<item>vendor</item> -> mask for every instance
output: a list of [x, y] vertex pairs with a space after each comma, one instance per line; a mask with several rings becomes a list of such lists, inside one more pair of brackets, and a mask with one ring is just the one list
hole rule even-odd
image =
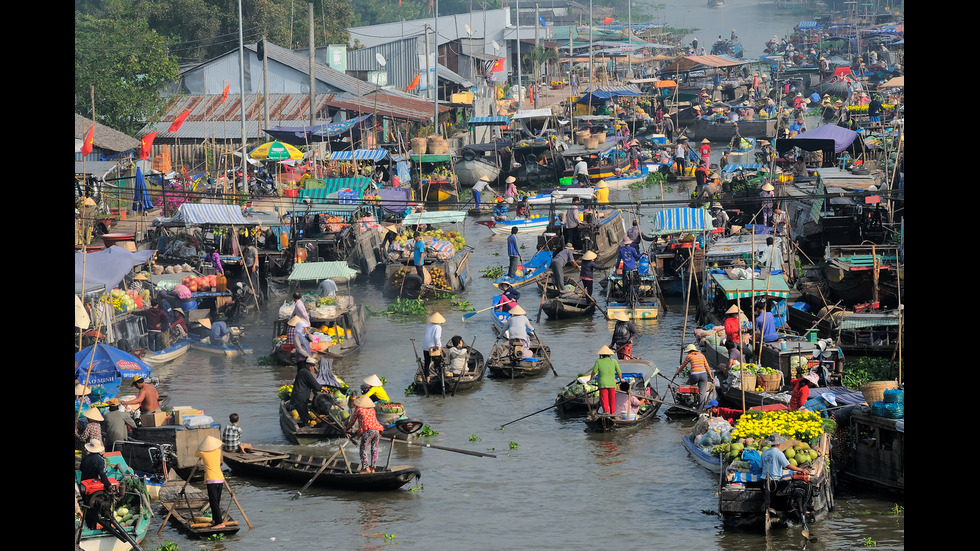
[[376, 374], [372, 374], [363, 380], [363, 384], [361, 386], [362, 396], [368, 397], [374, 402], [388, 402], [391, 400], [384, 389], [383, 390], [382, 382]]

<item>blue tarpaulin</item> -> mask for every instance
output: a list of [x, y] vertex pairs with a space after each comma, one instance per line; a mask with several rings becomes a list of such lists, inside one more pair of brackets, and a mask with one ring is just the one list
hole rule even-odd
[[[90, 399], [94, 404], [117, 396], [123, 379], [131, 379], [137, 375], [148, 377], [152, 374], [153, 369], [138, 358], [127, 352], [102, 344], [96, 344], [75, 353], [75, 376], [79, 383], [86, 384], [93, 390]], [[87, 373], [91, 364], [91, 374]]]
[[478, 126], [507, 125], [509, 122], [509, 118], [505, 116], [488, 116], [486, 117], [471, 117], [467, 123], [470, 126]]
[[86, 285], [103, 284], [107, 290], [117, 287], [127, 273], [135, 266], [148, 262], [153, 256], [155, 250], [145, 250], [134, 253], [115, 245], [107, 249], [93, 253], [75, 253], [75, 283], [80, 283], [84, 280]]
[[313, 136], [328, 137], [332, 137], [351, 130], [353, 126], [373, 115], [369, 113], [355, 118], [344, 121], [329, 124], [317, 131], [312, 133]]
[[714, 229], [710, 213], [706, 209], [692, 208], [675, 208], [661, 211], [656, 214], [652, 235], [686, 232], [708, 232]]

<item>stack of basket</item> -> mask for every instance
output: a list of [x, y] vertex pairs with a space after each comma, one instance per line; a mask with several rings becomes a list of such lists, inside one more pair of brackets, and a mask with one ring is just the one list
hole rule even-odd
[[782, 372], [777, 371], [767, 374], [757, 374], [758, 384], [762, 387], [764, 391], [770, 392], [774, 392], [780, 389], [782, 381]]
[[756, 374], [750, 373], [746, 371], [742, 371], [740, 377], [741, 384], [740, 388], [745, 391], [755, 391], [757, 377]]

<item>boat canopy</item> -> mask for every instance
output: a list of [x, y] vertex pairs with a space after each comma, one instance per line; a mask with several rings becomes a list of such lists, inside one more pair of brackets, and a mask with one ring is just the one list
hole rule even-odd
[[384, 149], [359, 149], [350, 151], [335, 151], [329, 154], [327, 161], [349, 161], [354, 160], [356, 161], [365, 160], [377, 162], [390, 158], [389, 152]]
[[662, 73], [676, 73], [685, 72], [715, 68], [724, 68], [745, 65], [750, 62], [743, 60], [721, 55], [705, 55], [703, 56], [689, 56], [680, 58], [676, 61], [661, 70]]
[[343, 121], [331, 123], [312, 133], [313, 136], [324, 137], [332, 137], [349, 131], [357, 124], [365, 120], [369, 117], [373, 116], [373, 114], [369, 113], [354, 118]]
[[524, 110], [516, 112], [513, 116], [514, 120], [528, 119], [543, 118], [548, 118], [552, 116], [552, 110], [549, 108], [542, 108], [540, 109]]
[[456, 223], [464, 221], [468, 215], [467, 211], [427, 211], [425, 212], [411, 213], [402, 220], [402, 224], [406, 226], [413, 225], [448, 223]]
[[781, 155], [795, 146], [807, 151], [820, 151], [833, 149], [834, 153], [840, 153], [852, 147], [863, 149], [862, 140], [857, 132], [831, 124], [827, 124], [810, 131], [804, 132], [792, 138], [776, 140], [776, 150]]
[[76, 294], [82, 293], [79, 284], [84, 281], [87, 287], [86, 292], [91, 292], [91, 286], [101, 285], [105, 289], [110, 289], [116, 287], [133, 267], [143, 264], [151, 260], [156, 250], [146, 250], [131, 252], [124, 248], [117, 245], [113, 246], [94, 253], [76, 253], [74, 258]]
[[351, 279], [358, 273], [357, 270], [351, 269], [345, 261], [326, 261], [324, 262], [304, 262], [295, 264], [288, 278], [289, 281], [308, 281], [340, 278], [341, 279]]
[[507, 125], [510, 119], [506, 116], [488, 116], [484, 117], [471, 117], [467, 122], [468, 126], [500, 126]]
[[620, 97], [639, 97], [643, 94], [636, 85], [629, 84], [624, 86], [602, 86], [592, 90], [587, 90], [582, 96], [577, 103], [588, 103], [591, 101], [606, 101]]
[[720, 273], [712, 273], [711, 277], [729, 300], [735, 300], [740, 298], [761, 297], [788, 298], [790, 290], [786, 282], [781, 274], [773, 274], [767, 279], [731, 279], [725, 272]]
[[256, 225], [256, 223], [245, 218], [240, 207], [236, 205], [196, 203], [185, 203], [180, 205], [176, 214], [170, 218], [159, 218], [154, 221], [154, 225], [179, 226], [188, 227], [206, 225], [232, 225], [245, 226]]
[[301, 190], [296, 200], [297, 203], [301, 203], [304, 199], [308, 198], [312, 201], [320, 201], [337, 198], [336, 194], [343, 190], [350, 190], [357, 193], [358, 198], [362, 197], [364, 192], [371, 183], [371, 179], [363, 176], [351, 178], [330, 178], [321, 180], [317, 179], [309, 179], [305, 181], [306, 188]]
[[659, 235], [686, 232], [709, 232], [714, 229], [711, 215], [707, 210], [698, 208], [674, 208], [660, 211], [656, 215], [652, 235]]

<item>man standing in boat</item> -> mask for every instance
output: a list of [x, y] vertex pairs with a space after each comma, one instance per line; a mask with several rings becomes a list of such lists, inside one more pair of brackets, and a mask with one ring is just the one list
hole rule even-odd
[[476, 209], [480, 209], [481, 205], [481, 194], [490, 188], [490, 179], [486, 176], [481, 176], [481, 178], [473, 185], [472, 190], [473, 197]]
[[574, 167], [574, 176], [578, 181], [580, 187], [588, 187], [590, 182], [589, 183], [588, 163], [580, 156], [573, 159], [577, 162]]
[[517, 267], [523, 260], [519, 248], [516, 236], [519, 230], [517, 226], [512, 227], [511, 233], [507, 239], [507, 248], [509, 259], [508, 277], [512, 278], [516, 277]]

